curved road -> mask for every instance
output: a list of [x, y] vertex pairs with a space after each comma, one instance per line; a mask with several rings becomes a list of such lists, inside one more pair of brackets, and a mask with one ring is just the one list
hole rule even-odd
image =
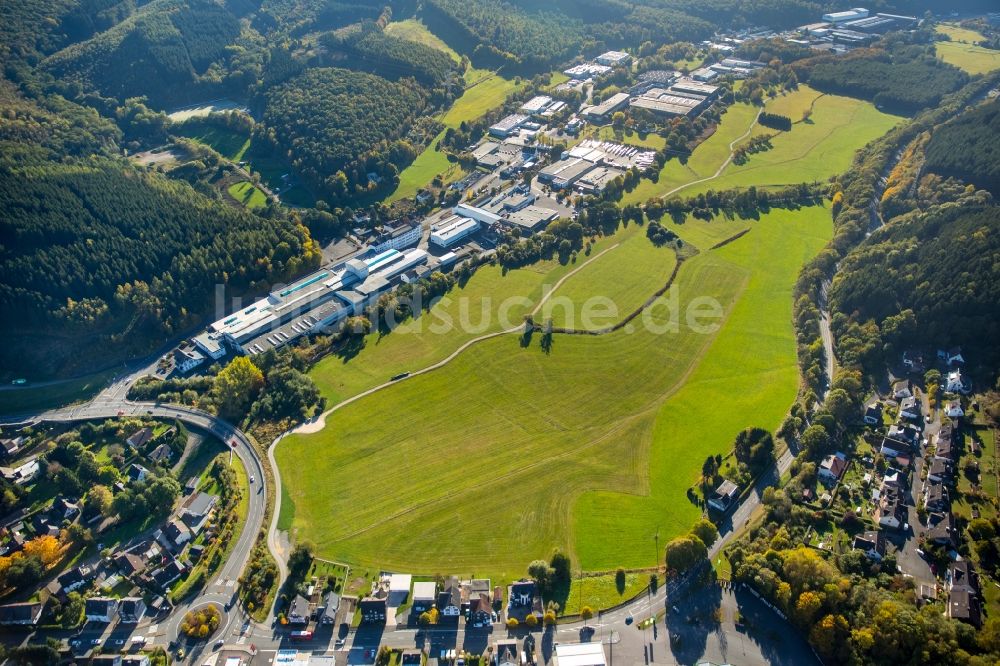
[[[35, 414], [2, 419], [7, 424], [43, 421], [64, 423], [82, 420], [113, 418], [121, 416], [147, 416], [177, 420], [210, 433], [231, 444], [232, 449], [255, 480], [250, 486], [249, 506], [246, 522], [230, 555], [197, 597], [176, 607], [166, 622], [165, 641], [170, 642], [176, 638], [180, 621], [188, 610], [213, 602], [223, 606], [236, 599], [237, 581], [248, 561], [256, 538], [262, 526], [266, 508], [266, 493], [264, 468], [251, 443], [244, 433], [221, 418], [193, 408], [149, 402], [130, 402], [121, 397], [130, 382], [126, 379], [115, 383], [91, 403]], [[232, 621], [244, 618], [243, 610], [236, 603], [229, 613], [221, 635], [225, 636]]]

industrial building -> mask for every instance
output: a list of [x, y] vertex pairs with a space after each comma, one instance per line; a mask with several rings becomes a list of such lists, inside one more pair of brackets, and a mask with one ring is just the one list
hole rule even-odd
[[422, 236], [422, 227], [418, 223], [397, 221], [384, 226], [371, 241], [371, 250], [376, 253], [380, 253], [390, 249], [401, 250], [417, 244]]
[[629, 94], [622, 92], [614, 95], [600, 103], [585, 110], [581, 113], [589, 120], [596, 123], [603, 123], [608, 121], [613, 113], [626, 107], [629, 100]]
[[610, 72], [612, 68], [608, 66], [595, 63], [585, 63], [566, 69], [563, 73], [574, 80], [585, 81]]
[[538, 181], [551, 185], [555, 189], [563, 189], [571, 186], [587, 171], [594, 167], [594, 163], [581, 158], [572, 158], [557, 161], [543, 168], [538, 175]]
[[528, 116], [523, 114], [513, 114], [504, 118], [489, 128], [490, 135], [503, 139], [517, 133], [522, 126], [529, 120]]
[[447, 218], [431, 227], [430, 242], [441, 248], [446, 248], [450, 247], [479, 230], [479, 222], [474, 219], [455, 214]]
[[364, 259], [352, 259], [332, 267], [314, 272], [289, 286], [272, 292], [266, 297], [213, 323], [192, 340], [202, 351], [213, 358], [224, 356], [229, 350], [252, 355], [278, 348], [304, 335], [315, 333], [360, 312], [399, 279], [404, 272], [427, 262], [428, 256], [425, 251], [416, 249], [405, 252], [390, 248]]
[[595, 60], [598, 64], [610, 67], [614, 67], [626, 65], [631, 62], [631, 56], [627, 53], [620, 51], [608, 51], [595, 58]]
[[519, 109], [520, 113], [530, 116], [541, 116], [553, 106], [556, 104], [564, 104], [560, 102], [556, 102], [552, 97], [545, 95], [538, 95], [525, 102]]
[[865, 18], [869, 16], [869, 10], [860, 7], [844, 11], [822, 14], [822, 20], [831, 23], [842, 23], [854, 20]]
[[691, 72], [690, 77], [697, 81], [708, 82], [716, 78], [720, 73], [707, 67], [702, 67]]
[[518, 229], [523, 233], [532, 234], [542, 230], [552, 221], [560, 216], [557, 211], [532, 205], [528, 205], [515, 211], [510, 212], [503, 221]]

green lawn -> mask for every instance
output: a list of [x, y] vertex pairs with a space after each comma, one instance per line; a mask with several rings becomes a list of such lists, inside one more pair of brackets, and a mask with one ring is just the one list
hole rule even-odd
[[592, 330], [600, 329], [614, 324], [642, 305], [655, 291], [666, 283], [676, 264], [676, 253], [670, 248], [656, 248], [646, 237], [644, 227], [631, 225], [615, 237], [618, 246], [593, 261], [568, 280], [543, 307], [536, 320], [541, 321], [551, 318], [555, 326]]
[[944, 61], [966, 71], [970, 74], [984, 74], [1000, 68], [1000, 50], [990, 49], [972, 44], [952, 41], [953, 42], [936, 42], [937, 55]]
[[[442, 117], [441, 121], [448, 127], [458, 127], [462, 122], [471, 121], [477, 119], [493, 108], [501, 105], [507, 97], [519, 88], [513, 81], [496, 74], [486, 76], [481, 70], [471, 70], [465, 73], [469, 86]], [[470, 73], [475, 78], [470, 79]]]
[[[679, 274], [679, 332], [673, 332], [666, 298], [660, 300], [636, 331], [600, 336], [556, 336], [549, 350], [542, 350], [538, 336], [526, 349], [516, 336], [502, 336], [470, 347], [445, 368], [407, 380], [331, 414], [320, 434], [286, 437], [275, 451], [284, 481], [295, 503], [293, 523], [299, 537], [316, 543], [320, 555], [365, 566], [414, 571], [478, 572], [501, 580], [522, 572], [529, 561], [562, 547], [585, 571], [653, 565], [652, 535], [659, 529], [661, 542], [687, 530], [700, 512], [683, 497], [706, 455], [727, 450], [738, 430], [750, 424], [775, 428], [795, 395], [798, 379], [791, 319], [791, 287], [800, 266], [819, 249], [832, 232], [829, 210], [815, 208], [764, 215], [745, 238], [716, 251], [704, 251], [684, 264]], [[702, 296], [717, 300], [725, 316], [721, 331], [692, 331], [684, 312]], [[433, 358], [444, 353], [436, 336], [421, 335], [403, 343]], [[315, 374], [326, 389], [352, 367], [336, 361]], [[487, 269], [473, 289], [492, 296], [503, 279]], [[394, 369], [378, 362], [378, 380], [385, 381]], [[704, 223], [689, 222], [681, 227], [682, 235]], [[407, 354], [412, 370], [427, 364]]]
[[252, 209], [257, 209], [264, 208], [267, 203], [267, 198], [263, 191], [259, 189], [248, 181], [241, 181], [229, 186], [228, 193], [237, 201], [241, 203], [246, 207]]
[[[752, 186], [781, 186], [804, 182], [823, 181], [848, 169], [851, 165], [855, 152], [871, 141], [883, 135], [900, 121], [900, 117], [880, 112], [869, 102], [833, 95], [821, 95], [804, 84], [797, 90], [768, 102], [766, 110], [787, 115], [795, 121], [801, 120], [803, 110], [812, 105], [813, 111], [809, 120], [795, 123], [791, 131], [778, 133], [772, 141], [773, 147], [767, 151], [751, 155], [745, 165], [729, 164], [719, 178], [686, 188], [680, 193], [687, 196], [710, 190], [719, 190]], [[757, 125], [752, 134], [775, 133], [772, 129]]]
[[388, 199], [390, 203], [401, 199], [415, 196], [419, 190], [427, 186], [436, 176], [441, 175], [445, 183], [452, 182], [461, 178], [465, 172], [458, 164], [449, 162], [444, 152], [437, 149], [438, 145], [444, 134], [442, 130], [431, 142], [400, 175], [400, 181], [396, 189]]
[[178, 134], [209, 146], [224, 157], [235, 162], [241, 161], [250, 145], [250, 136], [220, 127], [205, 126], [195, 129], [186, 130], [182, 129], [177, 131]]
[[560, 614], [568, 615], [577, 614], [584, 606], [588, 606], [595, 611], [612, 607], [629, 599], [648, 588], [649, 574], [645, 573], [627, 573], [623, 592], [619, 593], [614, 574], [609, 574], [597, 576], [575, 577], [571, 580], [570, 590], [565, 603]]

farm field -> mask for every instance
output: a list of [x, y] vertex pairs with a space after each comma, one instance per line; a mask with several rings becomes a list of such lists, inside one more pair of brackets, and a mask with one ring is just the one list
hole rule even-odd
[[[793, 212], [775, 211], [761, 218], [746, 237], [715, 251], [705, 250], [685, 263], [678, 276], [681, 312], [694, 299], [707, 296], [717, 299], [726, 318], [720, 332], [657, 332], [646, 326], [605, 336], [555, 336], [546, 351], [537, 338], [524, 348], [515, 336], [501, 336], [473, 346], [442, 369], [407, 380], [331, 414], [321, 433], [287, 437], [275, 451], [293, 502], [295, 538], [316, 542], [319, 555], [364, 565], [411, 571], [487, 572], [498, 580], [520, 574], [531, 559], [546, 556], [558, 545], [584, 570], [652, 565], [654, 556], [651, 535], [660, 527], [661, 542], [687, 529], [700, 512], [683, 497], [706, 455], [727, 450], [738, 430], [756, 413], [758, 425], [775, 428], [793, 398], [797, 384], [790, 291], [799, 267], [831, 234], [829, 210], [817, 207]], [[663, 298], [643, 320], [666, 328], [671, 319]], [[703, 224], [692, 220], [679, 227], [682, 234]], [[696, 393], [709, 398], [692, 405]], [[363, 506], [351, 499], [366, 496]]]
[[[984, 74], [1000, 68], [1000, 51], [979, 46], [971, 42], [967, 43], [955, 41], [949, 42], [937, 42], [935, 46], [937, 54], [944, 62], [951, 64], [971, 74]], [[961, 28], [962, 32], [972, 32]], [[980, 34], [977, 39], [983, 39]]]
[[229, 186], [228, 193], [237, 201], [249, 209], [260, 209], [266, 207], [267, 203], [267, 198], [263, 191], [259, 189], [248, 181], [240, 181]]
[[208, 146], [224, 157], [235, 162], [242, 161], [250, 145], [250, 136], [234, 131], [217, 127], [202, 127], [195, 130], [178, 130], [176, 133]]
[[[666, 283], [677, 263], [676, 253], [669, 247], [656, 248], [646, 237], [645, 228], [633, 224], [616, 235], [617, 247], [591, 262], [563, 284], [546, 303], [536, 317], [537, 322], [551, 318], [554, 326], [591, 330], [601, 329], [614, 324], [641, 306], [658, 289]], [[585, 307], [589, 314], [584, 322], [583, 316]]]
[[[902, 118], [879, 111], [871, 103], [834, 95], [824, 95], [802, 84], [797, 90], [769, 101], [765, 110], [790, 117], [794, 123], [791, 132], [780, 132], [758, 125], [753, 130], [753, 135], [776, 134], [772, 141], [773, 147], [767, 151], [751, 155], [745, 164], [730, 163], [719, 177], [681, 190], [681, 194], [689, 196], [710, 190], [722, 190], [740, 187], [782, 186], [805, 182], [823, 181], [848, 169], [857, 150], [890, 130]], [[809, 120], [801, 121], [803, 111], [812, 108]]]

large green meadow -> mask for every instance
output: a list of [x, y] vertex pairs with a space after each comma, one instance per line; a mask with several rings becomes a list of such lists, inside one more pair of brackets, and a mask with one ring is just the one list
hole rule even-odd
[[[287, 437], [275, 451], [295, 514], [290, 521], [297, 537], [312, 540], [324, 557], [417, 572], [488, 572], [499, 579], [519, 574], [527, 562], [559, 546], [586, 570], [653, 564], [652, 536], [659, 527], [662, 540], [685, 530], [700, 511], [684, 498], [706, 455], [728, 450], [736, 433], [749, 422], [775, 428], [797, 388], [790, 290], [800, 266], [819, 249], [831, 233], [829, 210], [817, 207], [794, 212], [774, 211], [753, 222], [751, 232], [725, 247], [710, 251], [708, 242], [746, 223], [715, 221], [671, 225], [684, 238], [700, 240], [699, 253], [682, 265], [677, 278], [678, 331], [671, 330], [670, 295], [666, 295], [630, 328], [603, 336], [555, 335], [549, 345], [538, 335], [525, 347], [517, 335], [504, 335], [473, 345], [441, 369], [399, 383], [333, 412], [320, 433]], [[649, 257], [672, 251], [650, 245], [643, 235], [624, 232], [609, 239], [601, 249], [613, 248], [568, 278], [561, 287], [582, 294], [605, 287], [594, 273], [616, 252], [631, 262], [645, 253], [628, 241], [646, 241]], [[392, 371], [374, 351], [371, 357], [325, 363], [315, 375], [333, 400], [351, 391], [331, 395], [330, 386], [357, 361], [381, 374], [370, 380], [380, 384]], [[427, 333], [399, 339], [397, 352], [412, 360], [412, 369], [456, 346], [459, 336], [435, 345]], [[721, 329], [694, 332], [686, 319], [688, 305], [712, 298], [722, 307]], [[491, 293], [505, 277], [480, 271], [461, 292]], [[662, 285], [662, 274], [649, 281], [650, 294]], [[565, 275], [569, 267], [549, 267], [550, 273]]]

